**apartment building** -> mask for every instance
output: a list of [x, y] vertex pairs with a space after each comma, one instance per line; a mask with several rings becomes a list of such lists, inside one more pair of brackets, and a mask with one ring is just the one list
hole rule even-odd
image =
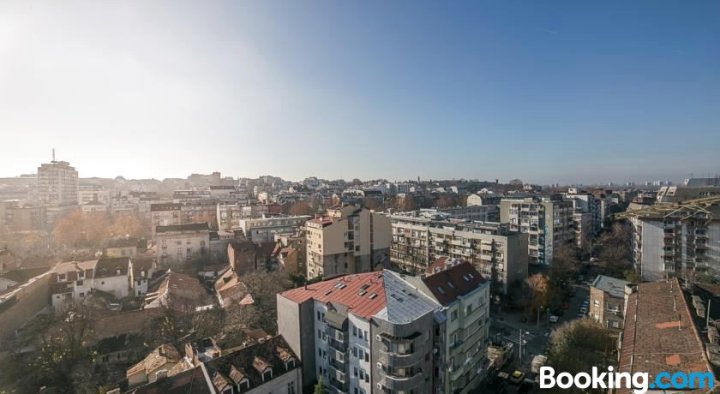
[[44, 205], [55, 206], [66, 206], [78, 204], [78, 172], [67, 162], [54, 160], [49, 163], [43, 163], [38, 169], [37, 177], [38, 181], [38, 195], [39, 199]]
[[588, 193], [574, 188], [569, 188], [567, 193], [563, 194], [564, 198], [572, 203], [575, 214], [589, 214], [590, 220], [586, 226], [589, 230], [591, 234], [595, 234], [599, 233], [602, 227], [603, 218], [601, 217], [600, 202], [592, 193]]
[[429, 295], [442, 307], [439, 312], [443, 317], [436, 325], [434, 340], [434, 363], [434, 393], [469, 393], [479, 386], [487, 376], [489, 365], [487, 354], [490, 321], [489, 317], [490, 285], [470, 263], [458, 262], [438, 267], [426, 276], [409, 278], [410, 282], [416, 285], [424, 294]]
[[231, 204], [219, 203], [216, 207], [216, 219], [220, 230], [231, 230], [240, 226], [239, 221], [243, 219], [256, 218], [261, 218], [270, 213], [269, 205], [262, 204], [246, 205], [237, 203]]
[[331, 277], [348, 273], [366, 272], [389, 262], [389, 253], [391, 237], [391, 228], [389, 218], [383, 215], [357, 206], [349, 205], [341, 208], [328, 210], [327, 215], [306, 222], [307, 252], [307, 278], [314, 278], [320, 276]]
[[391, 263], [402, 271], [417, 274], [424, 272], [436, 259], [442, 256], [468, 261], [487, 278], [491, 278], [497, 291], [503, 294], [507, 294], [509, 286], [516, 282], [526, 280], [528, 273], [528, 235], [509, 230], [509, 225], [497, 223], [478, 223], [456, 222], [445, 220], [437, 220], [410, 215], [391, 215], [392, 239], [390, 254]]
[[300, 216], [287, 216], [239, 219], [237, 229], [242, 229], [244, 236], [254, 242], [274, 242], [276, 234], [292, 234], [297, 232], [311, 217], [302, 215]]
[[534, 264], [547, 265], [552, 263], [554, 251], [575, 241], [575, 231], [573, 227], [573, 215], [574, 211], [572, 202], [563, 200], [556, 196], [549, 198], [530, 197], [521, 199], [502, 199], [500, 205], [500, 222], [509, 224], [511, 230], [528, 234], [528, 248], [529, 262]]
[[598, 275], [590, 287], [590, 304], [589, 315], [593, 320], [602, 324], [605, 328], [620, 331], [623, 327], [623, 315], [625, 308], [625, 294], [626, 286], [630, 284], [627, 281], [603, 275]]
[[576, 210], [572, 215], [573, 228], [575, 233], [575, 243], [578, 249], [582, 249], [586, 246], [592, 235], [594, 226], [592, 214], [590, 213]]
[[293, 350], [303, 361], [303, 381], [310, 387], [320, 376], [328, 393], [386, 393], [395, 392], [432, 393], [469, 392], [483, 380], [487, 370], [486, 346], [487, 342], [489, 295], [488, 284], [470, 264], [464, 263], [426, 277], [409, 277], [388, 270], [342, 276], [278, 294], [278, 329]]
[[109, 206], [111, 201], [110, 195], [110, 191], [96, 185], [80, 185], [78, 191], [78, 205], [85, 205], [92, 201], [96, 201], [102, 203], [107, 206]]
[[210, 231], [207, 223], [194, 223], [190, 224], [159, 226], [156, 227], [155, 241], [156, 253], [159, 263], [163, 266], [184, 264], [190, 261], [195, 257], [204, 256], [209, 253]]
[[676, 276], [684, 278], [689, 278], [695, 275], [707, 275], [713, 277], [720, 275], [720, 197], [686, 201], [681, 204], [660, 204], [642, 209], [630, 211], [618, 216], [629, 219], [632, 234], [631, 239], [632, 257], [635, 267], [639, 270], [643, 281], [652, 281]]
[[150, 205], [152, 235], [155, 236], [156, 226], [164, 226], [181, 225], [199, 223], [206, 223], [211, 228], [217, 228], [216, 211], [216, 204], [206, 201], [205, 202], [185, 203], [159, 203]]

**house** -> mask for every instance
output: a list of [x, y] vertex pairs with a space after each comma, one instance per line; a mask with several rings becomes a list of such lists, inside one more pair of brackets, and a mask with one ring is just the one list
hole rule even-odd
[[624, 280], [602, 275], [598, 275], [590, 287], [590, 301], [589, 316], [595, 321], [600, 323], [606, 328], [618, 331], [623, 328], [623, 313], [625, 309], [625, 294], [626, 288], [630, 283]]
[[126, 375], [128, 381], [128, 385], [131, 387], [154, 382], [177, 374], [191, 367], [190, 365], [184, 364], [184, 359], [180, 352], [173, 346], [169, 344], [163, 344], [155, 349], [142, 360], [128, 369]]
[[156, 289], [152, 289], [146, 294], [144, 309], [161, 308], [168, 308], [180, 312], [193, 312], [201, 308], [206, 308], [212, 305], [212, 300], [205, 289], [197, 278], [175, 272], [168, 272], [165, 278]]
[[228, 354], [205, 363], [205, 368], [215, 393], [230, 394], [236, 393], [259, 394], [273, 393], [284, 394], [293, 394], [301, 392], [303, 383], [300, 360], [282, 336], [277, 336], [264, 342], [255, 344]]
[[73, 302], [82, 302], [93, 288], [93, 281], [97, 260], [63, 262], [58, 264], [51, 270], [50, 284], [50, 291], [51, 305], [55, 308], [62, 308]]
[[224, 272], [215, 282], [214, 286], [216, 295], [219, 303], [223, 308], [228, 308], [232, 306], [237, 306], [250, 305], [254, 303], [253, 297], [249, 292], [246, 285], [241, 280], [239, 276], [231, 267]]
[[121, 299], [129, 296], [133, 282], [132, 260], [128, 257], [102, 257], [97, 261], [94, 273], [93, 289], [105, 292], [111, 294], [116, 298]]
[[228, 259], [233, 271], [240, 275], [251, 272], [262, 271], [266, 271], [270, 262], [275, 243], [265, 243], [257, 244], [247, 240], [233, 240], [228, 245], [227, 251]]
[[129, 394], [214, 394], [214, 391], [207, 381], [204, 366], [199, 366], [178, 373], [160, 380], [141, 386], [132, 389], [127, 392]]
[[159, 263], [163, 266], [181, 265], [190, 262], [193, 258], [206, 256], [208, 254], [210, 241], [210, 231], [207, 223], [194, 223], [188, 224], [161, 226], [156, 226], [155, 237], [156, 253], [158, 257]]
[[102, 339], [93, 347], [96, 354], [94, 361], [96, 365], [111, 364], [122, 364], [134, 359], [138, 354], [144, 354], [144, 340], [141, 335], [133, 334], [123, 334], [116, 336]]
[[134, 257], [137, 255], [138, 251], [139, 240], [134, 238], [117, 238], [109, 241], [105, 249], [104, 254], [109, 257]]
[[132, 292], [134, 296], [144, 296], [148, 291], [148, 285], [149, 281], [153, 276], [157, 269], [157, 265], [154, 257], [146, 257], [135, 257], [132, 261]]

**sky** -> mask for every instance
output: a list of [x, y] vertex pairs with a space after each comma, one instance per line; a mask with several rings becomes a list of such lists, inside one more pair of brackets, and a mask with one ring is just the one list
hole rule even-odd
[[36, 172], [38, 164], [51, 160], [51, 150], [77, 168], [81, 177], [165, 178], [220, 171], [224, 176], [247, 177], [270, 174], [296, 181], [314, 175], [322, 178], [451, 179], [519, 179], [536, 183], [595, 183], [687, 178], [720, 174], [720, 1], [420, 1], [112, 1], [5, 1], [0, 2], [0, 177]]

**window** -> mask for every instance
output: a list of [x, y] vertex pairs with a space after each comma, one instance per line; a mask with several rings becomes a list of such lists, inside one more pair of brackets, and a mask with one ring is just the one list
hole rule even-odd
[[451, 313], [451, 321], [453, 321], [457, 320], [458, 316], [458, 314], [457, 310], [453, 310]]
[[322, 337], [322, 333], [320, 329], [318, 329], [318, 339], [321, 339]]
[[355, 326], [352, 327], [353, 331], [353, 336], [357, 336], [357, 327]]
[[321, 312], [317, 311], [317, 320], [319, 321], [321, 320], [320, 313]]
[[288, 394], [295, 394], [295, 382], [293, 381], [294, 382], [289, 382], [288, 385], [287, 390]]
[[357, 377], [358, 377], [358, 370], [356, 366], [354, 369], [354, 376]]
[[365, 361], [368, 362], [369, 362], [369, 353], [365, 352]]
[[83, 284], [83, 280], [80, 280], [76, 281], [76, 286], [82, 286]]
[[365, 341], [368, 341], [369, 337], [368, 332], [366, 329], [364, 332], [364, 337]]

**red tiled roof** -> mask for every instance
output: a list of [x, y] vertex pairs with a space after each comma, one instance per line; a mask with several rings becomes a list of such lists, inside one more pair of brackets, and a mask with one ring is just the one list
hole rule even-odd
[[[703, 346], [695, 328], [678, 280], [674, 279], [668, 281], [662, 281], [640, 284], [635, 292], [628, 294], [622, 345], [620, 351], [618, 372], [648, 372], [651, 382], [660, 371], [667, 371], [671, 373], [678, 371], [691, 372], [699, 372], [712, 371], [705, 355]], [[620, 389], [619, 393], [623, 394], [632, 392], [628, 389]], [[691, 392], [700, 392], [703, 390], [696, 390]]]
[[[282, 296], [297, 303], [301, 303], [313, 299], [323, 303], [334, 302], [346, 306], [353, 314], [367, 319], [385, 307], [386, 301], [383, 276], [382, 272], [365, 273], [348, 275], [301, 287], [281, 293]], [[377, 295], [371, 299], [372, 294]]]
[[485, 281], [479, 272], [468, 262], [464, 262], [445, 270], [425, 277], [423, 281], [433, 295], [441, 304], [446, 306], [454, 301], [460, 296], [466, 295], [474, 290]]

